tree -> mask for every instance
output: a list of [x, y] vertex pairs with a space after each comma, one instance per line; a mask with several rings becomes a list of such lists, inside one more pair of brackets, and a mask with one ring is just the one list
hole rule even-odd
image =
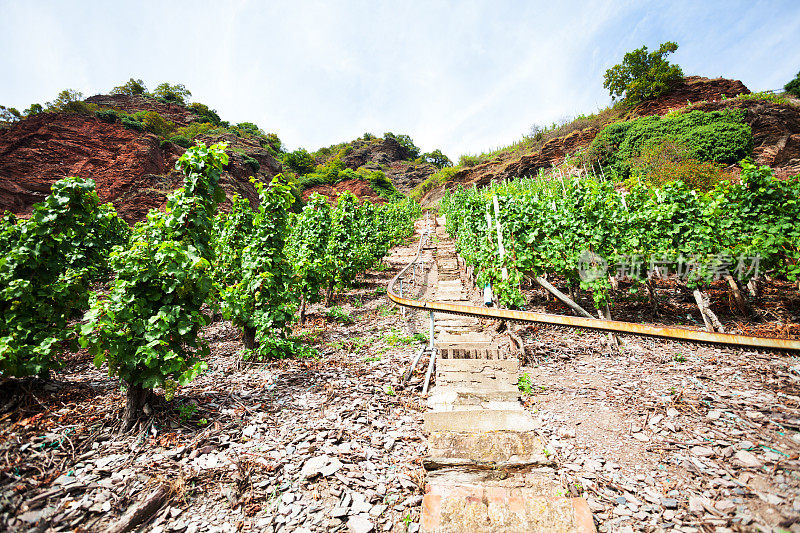
[[305, 175], [314, 171], [316, 167], [316, 161], [305, 149], [301, 148], [293, 152], [289, 152], [284, 155], [283, 161], [288, 167], [299, 175]]
[[143, 81], [139, 79], [130, 78], [129, 81], [122, 85], [113, 88], [110, 94], [115, 94], [135, 96], [147, 96], [147, 89]]
[[165, 137], [175, 129], [174, 123], [165, 119], [156, 111], [146, 111], [140, 120], [145, 130], [162, 137]]
[[426, 162], [430, 163], [441, 169], [441, 168], [450, 167], [453, 165], [451, 160], [447, 156], [442, 153], [440, 149], [437, 149], [432, 152], [426, 153], [422, 155], [422, 159]]
[[397, 142], [407, 150], [407, 159], [415, 159], [420, 156], [421, 150], [414, 143], [410, 136], [405, 134], [394, 134], [391, 132], [384, 132], [384, 139], [388, 139], [391, 138]]
[[664, 59], [667, 55], [676, 51], [679, 46], [673, 42], [667, 42], [660, 45], [657, 51], [648, 53], [646, 46], [625, 54], [623, 62], [607, 70], [604, 77], [604, 88], [608, 89], [613, 99], [623, 98], [632, 104], [655, 98], [669, 91], [673, 84], [683, 78], [682, 69], [677, 65], [670, 64]]
[[34, 103], [22, 113], [26, 116], [33, 116], [38, 114], [42, 112], [44, 107], [40, 104], [38, 103]]
[[54, 101], [47, 103], [47, 111], [56, 112], [87, 114], [91, 114], [96, 106], [85, 103], [82, 99], [83, 96], [81, 92], [69, 89], [65, 89], [60, 92]]
[[797, 76], [792, 80], [787, 83], [784, 88], [788, 93], [792, 94], [800, 99], [800, 72], [798, 72]]
[[216, 110], [211, 109], [206, 105], [198, 102], [194, 102], [188, 106], [188, 109], [199, 117], [200, 117], [200, 122], [207, 122], [216, 125], [220, 125], [222, 121]]
[[186, 105], [186, 100], [192, 96], [192, 93], [182, 84], [171, 85], [165, 82], [157, 86], [153, 92], [153, 96], [160, 99], [165, 102], [169, 103], [173, 103], [181, 105]]
[[0, 105], [0, 121], [11, 122], [15, 122], [21, 119], [22, 115], [17, 109], [12, 107], [8, 108], [4, 106]]

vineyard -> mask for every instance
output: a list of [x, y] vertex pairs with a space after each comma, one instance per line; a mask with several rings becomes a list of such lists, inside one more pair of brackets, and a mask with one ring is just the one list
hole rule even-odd
[[255, 211], [245, 199], [234, 198], [231, 213], [216, 212], [221, 190], [218, 185], [221, 170], [228, 160], [224, 144], [191, 147], [176, 163], [185, 176], [184, 186], [171, 195], [164, 211], [154, 210], [132, 229], [119, 219], [110, 203], [101, 206], [92, 181], [69, 178], [57, 182], [46, 201], [36, 206], [29, 220], [6, 215], [0, 229], [0, 274], [2, 321], [0, 333], [0, 371], [5, 376], [45, 376], [62, 365], [64, 354], [79, 347], [88, 348], [98, 368], [105, 363], [111, 376], [118, 377], [128, 389], [122, 429], [131, 428], [153, 389], [163, 389], [168, 399], [207, 369], [208, 345], [199, 334], [217, 308], [243, 333], [245, 348], [242, 358], [259, 360], [313, 354], [288, 332], [299, 307], [318, 300], [324, 287], [328, 301], [336, 289], [349, 286], [359, 274], [379, 263], [391, 247], [411, 235], [420, 212], [417, 203], [404, 201], [376, 206], [359, 202], [351, 193], [342, 195], [334, 207], [316, 196], [298, 213], [290, 212], [294, 198], [286, 181], [280, 174], [267, 186], [255, 182], [261, 200]]
[[595, 176], [567, 176], [557, 173], [497, 183], [483, 189], [457, 189], [445, 195], [440, 205], [447, 218], [447, 229], [456, 239], [458, 251], [473, 269], [479, 286], [491, 286], [501, 305], [524, 309], [527, 302], [523, 290], [532, 280], [548, 275], [562, 279], [572, 292], [579, 288], [590, 291], [598, 310], [608, 305], [611, 286], [622, 280], [632, 282], [631, 290], [644, 289], [653, 306], [657, 304], [653, 278], [671, 278], [687, 290], [707, 288], [711, 283], [725, 277], [740, 297], [739, 284], [750, 284], [751, 279], [764, 275], [796, 282], [800, 274], [800, 227], [795, 223], [800, 217], [800, 178], [775, 180], [770, 169], [743, 162], [742, 182], [723, 181], [704, 194], [677, 180], [656, 188], [631, 178], [622, 186]]
[[623, 100], [595, 113], [533, 127], [517, 144], [452, 161], [438, 149], [425, 153], [407, 134], [373, 134], [313, 151], [288, 147], [253, 122], [229, 123], [179, 84], [162, 83], [151, 94], [139, 79], [87, 99], [67, 89], [45, 107], [36, 103], [22, 113], [0, 106], [0, 202], [7, 210], [0, 220], [0, 516], [0, 530], [212, 533], [344, 531], [404, 533], [462, 531], [800, 531], [800, 324], [800, 102], [785, 95], [750, 93], [741, 81], [688, 77], [662, 59], [678, 45], [667, 43], [651, 54], [641, 47], [607, 72], [606, 87]]

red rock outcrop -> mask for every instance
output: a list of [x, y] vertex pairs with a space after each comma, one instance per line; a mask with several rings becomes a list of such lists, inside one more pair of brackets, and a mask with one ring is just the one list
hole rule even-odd
[[689, 76], [668, 93], [656, 99], [643, 102], [634, 107], [631, 114], [635, 116], [662, 115], [673, 109], [681, 108], [691, 104], [696, 104], [700, 102], [715, 102], [727, 98], [732, 98], [741, 94], [750, 94], [750, 90], [740, 81], [721, 78], [712, 79], [696, 76]]
[[178, 127], [188, 125], [189, 123], [197, 121], [197, 116], [193, 113], [180, 105], [172, 104], [166, 104], [152, 98], [147, 98], [139, 96], [121, 95], [95, 95], [86, 99], [85, 102], [103, 107], [116, 109], [131, 114], [140, 111], [156, 111], [165, 119], [171, 121]]
[[317, 185], [303, 191], [302, 196], [305, 202], [312, 194], [317, 193], [327, 197], [330, 204], [334, 204], [340, 195], [347, 191], [352, 192], [361, 202], [368, 200], [375, 204], [380, 204], [388, 202], [384, 198], [380, 197], [372, 188], [368, 181], [357, 179], [345, 180], [334, 185], [326, 184]]
[[426, 163], [416, 163], [411, 160], [411, 155], [408, 149], [391, 137], [389, 138], [378, 138], [369, 140], [359, 139], [350, 142], [345, 149], [346, 153], [340, 158], [346, 167], [355, 170], [362, 167], [368, 170], [382, 170], [386, 176], [401, 193], [408, 193], [418, 184], [437, 171], [436, 166]]
[[[157, 136], [130, 130], [119, 124], [110, 124], [85, 115], [44, 113], [24, 120], [5, 130], [0, 130], [0, 212], [8, 210], [21, 215], [29, 214], [32, 204], [43, 200], [49, 193], [51, 184], [64, 177], [75, 176], [94, 179], [101, 200], [113, 202], [120, 216], [130, 223], [142, 220], [150, 209], [163, 207], [167, 195], [182, 184], [182, 177], [173, 166], [185, 149], [170, 143], [161, 144]], [[281, 170], [280, 164], [256, 141], [228, 135], [202, 137], [208, 143], [228, 141], [230, 159], [220, 183], [228, 196], [237, 193], [257, 204], [258, 198], [249, 178], [254, 175], [267, 182]], [[257, 173], [247, 162], [240, 151], [260, 164]]]

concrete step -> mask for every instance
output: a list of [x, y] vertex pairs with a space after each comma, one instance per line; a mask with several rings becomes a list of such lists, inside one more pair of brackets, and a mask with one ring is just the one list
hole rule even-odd
[[[496, 360], [475, 359], [447, 358], [437, 362], [438, 369], [442, 371], [452, 372], [489, 373], [494, 375], [501, 372], [516, 374], [519, 370], [520, 364], [518, 359]], [[451, 349], [457, 348], [450, 346]]]
[[455, 386], [461, 389], [471, 389], [487, 387], [515, 388], [519, 377], [519, 359], [451, 359], [437, 358], [436, 365], [436, 381], [437, 387]]
[[489, 433], [433, 432], [428, 437], [429, 464], [438, 465], [456, 464], [460, 459], [465, 467], [471, 462], [477, 465], [496, 465], [501, 463], [505, 466], [534, 465], [552, 465], [555, 461], [544, 452], [545, 446], [541, 438], [532, 432], [498, 431]]
[[470, 392], [454, 390], [450, 387], [437, 386], [433, 388], [427, 402], [428, 407], [435, 411], [441, 412], [459, 410], [473, 410], [477, 409], [494, 410], [521, 410], [522, 408], [518, 400], [519, 395], [518, 391], [495, 392], [494, 394], [477, 394]]
[[437, 347], [460, 347], [470, 345], [477, 349], [486, 347], [487, 348], [493, 344], [491, 338], [483, 332], [470, 332], [456, 335], [448, 335], [444, 334], [436, 337], [435, 344]]
[[487, 386], [465, 386], [461, 387], [453, 384], [443, 385], [439, 383], [432, 391], [431, 395], [428, 399], [428, 405], [435, 410], [453, 410], [434, 407], [434, 403], [440, 406], [446, 404], [453, 406], [462, 406], [466, 409], [476, 406], [476, 408], [491, 408], [485, 406], [500, 404], [519, 405], [520, 392], [515, 385], [498, 383]]
[[421, 530], [426, 533], [465, 533], [469, 532], [492, 533], [591, 533], [596, 531], [591, 513], [585, 500], [581, 498], [566, 498], [558, 495], [558, 485], [552, 482], [549, 487], [519, 485], [502, 480], [489, 480], [485, 479], [468, 482], [443, 476], [436, 478], [430, 475], [423, 500]]
[[506, 410], [488, 410], [479, 409], [475, 410], [446, 411], [438, 412], [433, 410], [423, 414], [425, 432], [444, 431], [469, 432], [477, 433], [495, 431], [534, 431], [539, 425], [528, 412], [522, 409]]

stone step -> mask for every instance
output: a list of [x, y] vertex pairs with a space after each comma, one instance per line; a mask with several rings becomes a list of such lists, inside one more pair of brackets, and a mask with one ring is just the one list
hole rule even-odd
[[538, 427], [537, 423], [528, 412], [522, 409], [508, 410], [490, 410], [476, 409], [476, 410], [442, 411], [430, 411], [423, 414], [425, 432], [444, 431], [467, 432], [476, 433], [494, 431], [532, 431]]
[[474, 346], [477, 349], [486, 347], [487, 348], [493, 344], [491, 338], [487, 335], [481, 332], [469, 332], [461, 334], [451, 335], [443, 334], [435, 338], [435, 344], [437, 347], [456, 347], [468, 345]]
[[507, 483], [508, 479], [495, 481], [486, 479], [467, 482], [440, 477], [436, 478], [429, 474], [429, 480], [426, 486], [422, 509], [421, 530], [426, 533], [462, 533], [469, 532], [492, 533], [591, 533], [596, 531], [591, 513], [584, 498], [566, 498], [558, 495], [559, 489], [557, 484], [551, 482], [549, 486], [519, 486], [513, 483]]
[[515, 358], [511, 359], [446, 359], [437, 357], [436, 366], [436, 382], [438, 386], [456, 385], [463, 389], [473, 389], [477, 387], [494, 386], [515, 387], [519, 376], [519, 360]]
[[427, 399], [427, 405], [432, 411], [439, 412], [474, 410], [497, 410], [518, 411], [523, 409], [517, 400], [509, 400], [507, 401], [490, 399], [478, 397], [453, 398], [447, 391], [437, 391], [434, 386], [432, 395]]
[[453, 410], [451, 409], [436, 409], [433, 405], [434, 400], [437, 405], [448, 404], [454, 406], [464, 406], [465, 410], [469, 406], [481, 406], [489, 404], [498, 404], [519, 405], [520, 392], [516, 386], [504, 383], [495, 383], [487, 385], [463, 387], [453, 384], [443, 385], [439, 383], [432, 391], [431, 395], [428, 399], [429, 406], [435, 410]]
[[501, 374], [493, 375], [475, 374], [463, 372], [458, 372], [436, 371], [436, 387], [457, 387], [463, 389], [473, 389], [481, 387], [496, 387], [509, 388], [516, 385], [518, 380], [518, 375], [505, 375]]
[[470, 462], [479, 465], [501, 464], [505, 466], [534, 465], [552, 465], [555, 461], [544, 452], [545, 446], [541, 438], [533, 432], [498, 431], [489, 433], [433, 432], [428, 437], [429, 465], [457, 464], [458, 460], [463, 460], [461, 464], [468, 467]]

